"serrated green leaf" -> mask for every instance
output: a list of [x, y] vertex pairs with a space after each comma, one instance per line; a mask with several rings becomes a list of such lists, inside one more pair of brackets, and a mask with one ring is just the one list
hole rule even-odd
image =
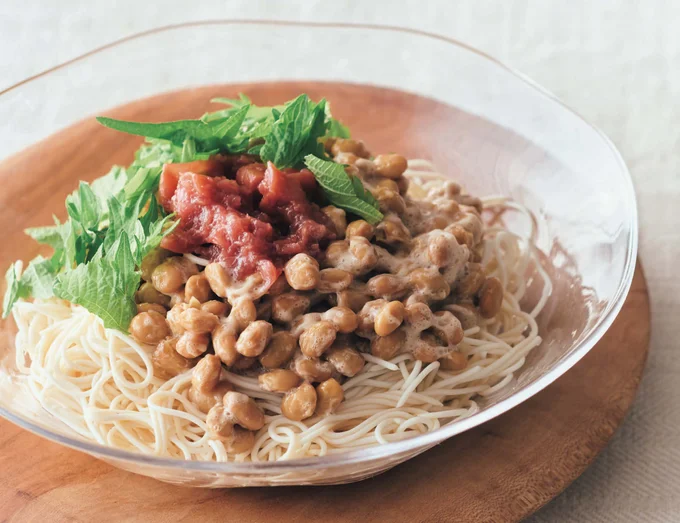
[[105, 203], [109, 196], [118, 194], [124, 187], [127, 178], [125, 168], [118, 166], [113, 166], [107, 174], [93, 181], [91, 185], [91, 189], [98, 199], [100, 203]]
[[138, 168], [161, 168], [163, 164], [175, 161], [182, 150], [177, 146], [173, 145], [171, 141], [158, 139], [147, 139], [148, 143], [143, 144], [135, 153], [135, 160], [130, 167], [126, 170], [128, 179], [132, 177]]
[[271, 132], [274, 122], [273, 117], [255, 123], [249, 128], [244, 132], [244, 138], [246, 138], [250, 141], [265, 137]]
[[184, 138], [184, 140], [180, 157], [180, 162], [187, 162], [191, 161], [195, 158], [196, 154], [196, 144], [194, 139], [190, 137]]
[[264, 162], [270, 161], [278, 168], [292, 167], [297, 155], [305, 144], [307, 138], [303, 133], [303, 119], [308, 118], [310, 99], [305, 95], [301, 95], [288, 104], [282, 112], [277, 115], [278, 111], [272, 111], [275, 119], [271, 131], [267, 136], [264, 144], [260, 151], [260, 156]]
[[250, 105], [243, 105], [227, 118], [224, 119], [222, 124], [215, 127], [216, 138], [224, 141], [227, 149], [229, 149], [229, 143], [235, 139], [238, 134], [250, 108]]
[[322, 99], [314, 109], [314, 113], [312, 117], [310, 128], [308, 134], [308, 138], [302, 150], [302, 157], [311, 154], [320, 157], [325, 157], [324, 147], [320, 140], [326, 133], [326, 100]]
[[24, 230], [25, 233], [39, 243], [47, 245], [56, 250], [62, 248], [63, 248], [63, 236], [64, 230], [67, 225], [59, 223], [58, 219], [54, 216], [55, 225], [51, 226], [28, 228]]
[[325, 100], [321, 100], [318, 104], [313, 103], [305, 93], [287, 104], [281, 113], [273, 109], [274, 121], [270, 133], [264, 137], [265, 143], [259, 152], [264, 163], [270, 161], [278, 168], [294, 167], [301, 164], [305, 154], [318, 154], [323, 155], [323, 148], [318, 141], [325, 133]]
[[133, 198], [127, 200], [121, 200], [115, 197], [111, 197], [108, 201], [109, 221], [109, 225], [107, 233], [103, 243], [104, 251], [108, 253], [112, 249], [114, 244], [120, 241], [121, 237], [129, 238], [140, 237], [145, 240], [145, 232], [139, 219], [141, 212], [149, 197], [148, 193], [143, 192]]
[[5, 278], [7, 286], [3, 301], [3, 319], [8, 316], [13, 306], [18, 299], [31, 297], [44, 299], [54, 296], [53, 289], [56, 274], [61, 266], [58, 256], [54, 256], [50, 259], [39, 256], [30, 262], [27, 268], [21, 274], [19, 270], [21, 262], [17, 261], [11, 265], [6, 273]]
[[227, 149], [238, 133], [249, 108], [247, 104], [227, 116], [206, 121], [202, 120], [183, 120], [159, 123], [130, 122], [104, 117], [97, 117], [98, 122], [107, 127], [130, 134], [151, 138], [167, 140], [177, 146], [182, 146], [187, 138], [193, 138], [197, 150], [202, 151], [218, 148], [222, 145]]
[[194, 138], [203, 138], [207, 136], [213, 137], [214, 128], [222, 124], [226, 118], [224, 118], [210, 122], [205, 122], [198, 120], [183, 120], [159, 123], [139, 122], [123, 121], [105, 117], [97, 117], [97, 121], [106, 127], [129, 134], [152, 138], [164, 139], [181, 146], [184, 139], [188, 136]]
[[141, 262], [142, 256], [134, 256], [132, 249], [132, 243], [140, 254], [142, 249], [140, 236], [129, 237], [126, 232], [122, 232], [119, 237], [116, 243], [106, 255], [106, 259], [118, 268], [125, 296], [133, 296], [139, 285], [140, 275], [136, 268]]
[[94, 192], [89, 184], [85, 182], [80, 182], [79, 188], [66, 198], [66, 208], [69, 216], [68, 227], [64, 227], [62, 238], [64, 251], [67, 256], [72, 256], [72, 260], [77, 264], [87, 262], [102, 242], [104, 234], [100, 229], [100, 223], [106, 218], [99, 198]]
[[211, 103], [218, 103], [231, 106], [235, 108], [240, 107], [244, 105], [251, 105], [252, 103], [249, 97], [243, 93], [238, 93], [239, 99], [232, 99], [224, 97], [217, 97], [210, 100]]
[[61, 238], [61, 242], [64, 252], [65, 266], [70, 267], [78, 263], [83, 263], [85, 256], [79, 257], [76, 247], [76, 238], [77, 236], [74, 224], [70, 219], [63, 224], [63, 228], [60, 229]]
[[97, 230], [101, 218], [99, 200], [88, 183], [80, 181], [78, 190], [67, 197], [66, 202], [67, 211], [71, 219], [78, 223], [86, 231]]
[[[204, 114], [200, 120], [207, 122], [233, 115], [236, 111], [245, 106], [248, 106], [248, 111], [242, 123], [238, 134], [229, 142], [228, 146], [229, 152], [236, 154], [238, 153], [253, 152], [248, 150], [253, 141], [265, 136], [270, 133], [274, 120], [273, 111], [275, 107], [258, 107], [253, 105], [248, 97], [241, 93], [239, 99], [219, 98], [214, 98], [211, 102], [226, 104], [232, 106], [227, 109]], [[282, 110], [284, 106], [277, 106]]]
[[239, 99], [233, 99], [222, 97], [214, 98], [209, 101], [212, 103], [217, 103], [229, 106], [229, 108], [206, 113], [200, 119], [207, 122], [217, 119], [229, 116], [242, 107], [247, 105], [253, 107], [250, 99], [244, 93], [239, 93]]
[[145, 167], [137, 169], [136, 171], [128, 181], [124, 188], [124, 194], [126, 199], [133, 200], [144, 194], [148, 194], [152, 189], [156, 187], [160, 178], [162, 171], [162, 167]]
[[58, 257], [46, 258], [39, 256], [32, 260], [24, 271], [21, 277], [21, 285], [25, 288], [27, 293], [34, 298], [46, 299], [54, 296], [53, 288], [56, 276], [61, 267], [58, 261]]
[[338, 120], [333, 118], [328, 119], [328, 129], [326, 135], [327, 136], [348, 139], [351, 135], [348, 127], [343, 124]]
[[160, 246], [161, 241], [164, 237], [172, 232], [179, 223], [179, 221], [175, 219], [174, 215], [168, 215], [159, 221], [155, 221], [148, 226], [145, 242], [141, 247], [141, 259], [150, 252]]
[[312, 172], [330, 202], [336, 206], [362, 217], [372, 224], [378, 223], [383, 219], [383, 215], [378, 209], [374, 199], [370, 201], [359, 179], [360, 189], [357, 184], [345, 171], [345, 166], [331, 161], [326, 161], [312, 155], [306, 155], [305, 164]]
[[28, 297], [27, 289], [21, 286], [20, 280], [21, 276], [20, 271], [21, 261], [16, 261], [8, 269], [5, 275], [6, 289], [3, 301], [3, 318], [6, 318], [9, 314], [13, 306], [18, 299]]
[[56, 296], [82, 306], [102, 319], [106, 327], [126, 332], [132, 318], [136, 313], [134, 294], [140, 282], [140, 274], [136, 269], [137, 262], [132, 252], [130, 237], [123, 230], [106, 254], [101, 256], [102, 249], [89, 263], [80, 265], [57, 276], [54, 286], [54, 292]]
[[340, 121], [332, 117], [330, 103], [327, 102], [325, 109], [325, 118], [327, 130], [326, 131], [326, 136], [342, 138], [346, 139], [351, 138], [349, 128], [341, 123]]
[[271, 107], [267, 106], [255, 106], [249, 98], [241, 92], [238, 99], [220, 98], [211, 99], [211, 103], [218, 103], [231, 106], [230, 108], [214, 112], [204, 114], [201, 119], [204, 121], [209, 121], [230, 115], [240, 108], [247, 105], [249, 108], [243, 125], [247, 127], [255, 123], [272, 117], [272, 109], [283, 110], [283, 105]]
[[82, 306], [103, 320], [105, 327], [127, 332], [131, 320], [136, 313], [136, 307], [133, 295], [129, 291], [132, 286], [139, 283], [139, 275], [136, 276], [136, 284], [129, 275], [123, 275], [120, 268], [114, 263], [105, 258], [101, 258], [78, 266], [59, 275], [56, 280], [54, 288], [56, 296]]

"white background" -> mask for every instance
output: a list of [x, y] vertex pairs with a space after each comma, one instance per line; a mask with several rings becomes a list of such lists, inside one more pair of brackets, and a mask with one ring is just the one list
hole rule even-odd
[[536, 522], [581, 522], [680, 521], [680, 347], [677, 342], [680, 334], [680, 279], [675, 276], [680, 256], [680, 0], [464, 1], [331, 1], [313, 0], [294, 2], [220, 0], [109, 0], [103, 2], [0, 0], [0, 89], [51, 66], [120, 37], [160, 25], [214, 18], [267, 18], [297, 20], [370, 22], [419, 28], [459, 39], [491, 54], [535, 79], [609, 135], [622, 153], [635, 179], [641, 217], [641, 255], [651, 293], [653, 320], [652, 346], [645, 376], [631, 413], [609, 446], [590, 469], [564, 493], [529, 521]]

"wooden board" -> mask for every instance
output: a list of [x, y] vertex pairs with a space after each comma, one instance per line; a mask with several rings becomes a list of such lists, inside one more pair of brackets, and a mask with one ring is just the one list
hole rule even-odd
[[[631, 292], [618, 319], [597, 346], [576, 366], [546, 390], [502, 416], [454, 438], [380, 476], [355, 484], [328, 487], [260, 488], [233, 490], [210, 490], [176, 487], [115, 469], [105, 463], [34, 436], [5, 421], [0, 421], [0, 521], [238, 521], [242, 523], [273, 520], [282, 523], [297, 521], [515, 521], [537, 510], [581, 474], [613, 435], [633, 400], [646, 360], [650, 330], [648, 294], [642, 270], [638, 267]], [[27, 260], [38, 250], [20, 233], [27, 226], [46, 224], [54, 211], [63, 218], [63, 202], [78, 178], [94, 179], [115, 162], [126, 164], [139, 139], [109, 132], [89, 121], [78, 124], [0, 165], [0, 223], [4, 228], [5, 247], [0, 254], [0, 266], [5, 267], [18, 255]], [[357, 136], [370, 132], [372, 146], [416, 155], [420, 146], [413, 136], [396, 138], [399, 124], [411, 116], [402, 98], [414, 95], [374, 89], [363, 90], [367, 98], [358, 100], [358, 86], [284, 83], [272, 95], [272, 88], [246, 88], [258, 103], [280, 102], [302, 91], [335, 99], [354, 99], [356, 104], [338, 104], [337, 115], [350, 121]], [[191, 117], [208, 107], [204, 100], [225, 92], [221, 87], [206, 87], [135, 103], [105, 113], [121, 118], [164, 119]], [[371, 101], [394, 106], [394, 125], [375, 130], [371, 110], [356, 113]], [[419, 122], [425, 135], [437, 131], [428, 124], [427, 114], [434, 115], [442, 105], [418, 98]]]

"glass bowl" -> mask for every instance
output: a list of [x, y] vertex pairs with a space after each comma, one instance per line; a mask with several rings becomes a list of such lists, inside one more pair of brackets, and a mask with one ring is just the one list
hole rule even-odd
[[[355, 481], [380, 473], [453, 436], [493, 418], [533, 396], [568, 370], [592, 348], [611, 324], [623, 304], [632, 279], [637, 250], [637, 212], [632, 182], [620, 155], [605, 136], [539, 86], [479, 51], [447, 38], [411, 30], [363, 25], [246, 21], [216, 21], [159, 28], [115, 42], [24, 81], [0, 93], [0, 184], [0, 221], [5, 237], [0, 263], [3, 270], [15, 259], [31, 259], [39, 249], [21, 233], [25, 227], [48, 224], [52, 213], [62, 218], [64, 198], [82, 180], [101, 176], [113, 162], [128, 164], [138, 141], [97, 127], [91, 116], [145, 114], [154, 119], [195, 117], [197, 96], [207, 104], [211, 96], [246, 91], [257, 103], [281, 102], [305, 90], [314, 98], [327, 95], [337, 115], [374, 150], [392, 151], [433, 161], [445, 173], [457, 177], [473, 195], [506, 195], [527, 207], [536, 218], [536, 243], [543, 264], [553, 279], [554, 289], [538, 321], [544, 339], [508, 388], [486, 400], [478, 413], [412, 439], [336, 455], [273, 463], [235, 463], [193, 462], [142, 455], [109, 448], [81, 439], [38, 407], [30, 405], [14, 379], [13, 321], [1, 322], [0, 415], [37, 434], [130, 471], [174, 483], [208, 487], [341, 483]], [[526, 233], [528, 224], [511, 219], [510, 228]], [[87, 162], [87, 172], [72, 167], [69, 158]]]

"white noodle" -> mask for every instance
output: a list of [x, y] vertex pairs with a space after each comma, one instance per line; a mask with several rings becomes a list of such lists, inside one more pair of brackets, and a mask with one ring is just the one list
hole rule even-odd
[[210, 260], [196, 256], [196, 255], [189, 253], [185, 253], [183, 256], [190, 261], [200, 266], [206, 266], [210, 264]]
[[[204, 416], [187, 397], [192, 370], [166, 381], [154, 377], [151, 355], [153, 347], [141, 345], [125, 334], [104, 328], [101, 320], [81, 307], [59, 300], [20, 301], [13, 310], [18, 329], [16, 340], [16, 365], [27, 381], [30, 392], [46, 410], [78, 434], [99, 443], [146, 454], [194, 460], [234, 461], [272, 461], [330, 454], [395, 441], [432, 431], [447, 423], [479, 412], [475, 397], [485, 397], [511, 385], [516, 372], [522, 367], [529, 352], [541, 343], [535, 319], [547, 302], [552, 286], [532, 244], [536, 237], [535, 221], [525, 208], [502, 197], [486, 198], [484, 205], [524, 213], [533, 224], [529, 239], [522, 238], [496, 225], [486, 229], [483, 263], [493, 269], [490, 273], [501, 280], [505, 289], [503, 305], [495, 319], [482, 321], [479, 326], [467, 330], [458, 350], [468, 357], [468, 368], [459, 372], [441, 370], [438, 361], [425, 366], [404, 353], [388, 361], [364, 353], [366, 364], [362, 372], [344, 383], [345, 400], [334, 414], [323, 418], [315, 417], [298, 423], [280, 415], [280, 396], [261, 390], [256, 378], [223, 372], [236, 389], [254, 398], [267, 413], [265, 426], [258, 432], [253, 450], [238, 455], [228, 454], [222, 442], [208, 438]], [[426, 160], [410, 160], [407, 175], [426, 186], [443, 179]], [[527, 289], [527, 276], [532, 270], [542, 283], [541, 294], [531, 313], [521, 311], [519, 304]], [[187, 259], [204, 266], [208, 261], [187, 253]]]

